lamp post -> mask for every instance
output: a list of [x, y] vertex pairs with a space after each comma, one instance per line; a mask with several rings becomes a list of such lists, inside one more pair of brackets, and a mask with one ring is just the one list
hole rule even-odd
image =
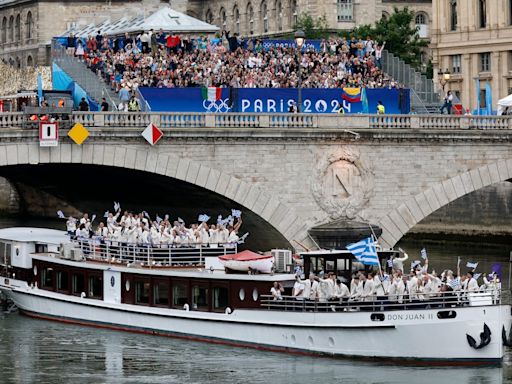
[[297, 30], [294, 35], [296, 46], [297, 44], [298, 58], [298, 103], [297, 110], [299, 113], [302, 112], [302, 81], [301, 58], [301, 50], [306, 40], [305, 37], [305, 33], [301, 30]]
[[442, 71], [441, 68], [438, 73], [439, 82], [442, 87], [443, 91], [443, 95], [445, 92], [445, 87], [450, 79], [451, 72], [447, 69], [444, 70], [446, 71]]

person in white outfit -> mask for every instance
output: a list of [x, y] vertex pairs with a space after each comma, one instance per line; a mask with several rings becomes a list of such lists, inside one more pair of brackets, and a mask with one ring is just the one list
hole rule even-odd
[[296, 281], [302, 284], [304, 284], [303, 297], [306, 299], [312, 300], [316, 300], [318, 297], [319, 282], [315, 281], [315, 276], [312, 274], [310, 274], [309, 279], [303, 280], [301, 280], [297, 275], [296, 280]]
[[404, 270], [404, 263], [408, 258], [408, 254], [404, 252], [404, 256], [402, 257], [393, 257], [392, 261], [393, 263], [393, 270], [396, 271], [401, 271], [403, 274]]

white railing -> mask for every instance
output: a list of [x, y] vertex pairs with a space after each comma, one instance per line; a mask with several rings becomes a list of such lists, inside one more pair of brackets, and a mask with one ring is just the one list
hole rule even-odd
[[[358, 114], [348, 115], [326, 114], [290, 114], [240, 113], [187, 113], [153, 112], [77, 112], [70, 114], [54, 114], [50, 116], [61, 122], [61, 128], [69, 128], [77, 122], [84, 124], [88, 128], [111, 128], [117, 130], [121, 128], [140, 128], [152, 123], [163, 129], [170, 128], [248, 128], [289, 129], [299, 128], [304, 129], [356, 130], [360, 129], [403, 130], [512, 130], [512, 116], [470, 116], [442, 115], [369, 115]], [[0, 113], [0, 128], [35, 128], [40, 123], [31, 120], [29, 114], [17, 113]]]
[[261, 295], [260, 305], [265, 308], [271, 310], [289, 311], [330, 312], [363, 311], [380, 311], [413, 309], [454, 308], [464, 306], [482, 306], [497, 305], [510, 302], [510, 291], [498, 290], [493, 290], [482, 292], [454, 291], [431, 293], [420, 293], [409, 296], [408, 294], [398, 295], [393, 298], [386, 296], [372, 296], [364, 298], [344, 298], [325, 300], [311, 300], [300, 297], [288, 296], [283, 296], [278, 300], [271, 295]]
[[72, 241], [76, 248], [63, 250], [63, 258], [77, 258], [65, 253], [80, 250], [82, 258], [108, 262], [112, 264], [137, 265], [144, 267], [200, 267], [205, 266], [205, 257], [215, 257], [237, 253], [237, 244], [218, 244], [216, 247], [208, 245], [198, 244], [189, 244], [185, 246], [180, 246], [164, 244], [158, 245], [126, 243], [108, 240], [88, 239], [77, 239]]

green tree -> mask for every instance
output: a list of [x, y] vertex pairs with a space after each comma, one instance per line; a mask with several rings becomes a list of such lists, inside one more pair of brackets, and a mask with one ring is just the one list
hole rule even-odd
[[421, 70], [422, 58], [423, 49], [428, 46], [428, 41], [420, 38], [418, 34], [418, 28], [413, 24], [415, 13], [406, 7], [400, 10], [395, 7], [393, 14], [389, 18], [382, 17], [374, 26], [368, 25], [361, 25], [354, 30], [354, 35], [359, 38], [364, 39], [368, 36], [380, 43], [386, 41], [386, 49], [416, 69]]
[[319, 39], [328, 37], [328, 26], [327, 21], [325, 15], [316, 19], [316, 20], [310, 15], [307, 13], [302, 13], [298, 15], [297, 22], [295, 26], [295, 30], [302, 30], [305, 34], [306, 39]]

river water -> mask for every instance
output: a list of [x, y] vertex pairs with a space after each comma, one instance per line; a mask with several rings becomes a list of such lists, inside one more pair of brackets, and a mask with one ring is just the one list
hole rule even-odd
[[[16, 314], [0, 314], [0, 383], [221, 383], [225, 384], [252, 383], [278, 384], [283, 383], [406, 383], [423, 384], [455, 382], [459, 384], [470, 384], [512, 383], [512, 350], [507, 351], [502, 367], [459, 368], [418, 367], [376, 364], [341, 359], [304, 357], [166, 338], [104, 330], [32, 319]], [[419, 250], [425, 246], [429, 255], [430, 266], [438, 271], [449, 268], [455, 270], [458, 256], [462, 256], [462, 271], [467, 261], [480, 262], [476, 272], [487, 272], [500, 267], [504, 286], [508, 286], [508, 273], [510, 245], [495, 243], [456, 241], [418, 241], [411, 237], [405, 237], [399, 245], [410, 254], [410, 260], [419, 259]], [[24, 224], [54, 226], [56, 223], [42, 222], [22, 223], [4, 220], [0, 222], [0, 227]]]

